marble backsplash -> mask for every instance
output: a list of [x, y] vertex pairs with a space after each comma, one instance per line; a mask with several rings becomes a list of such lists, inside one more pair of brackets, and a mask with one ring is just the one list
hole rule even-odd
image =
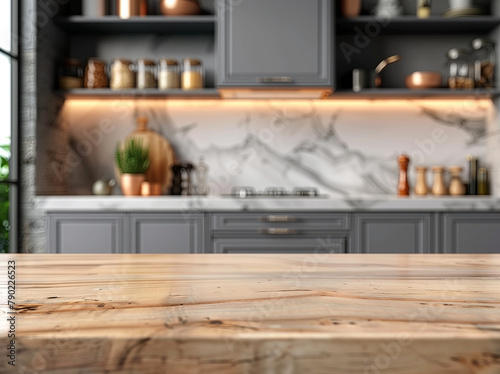
[[[68, 194], [90, 194], [93, 181], [100, 177], [113, 177], [113, 155], [116, 144], [135, 128], [135, 117], [144, 115], [150, 118], [150, 128], [167, 138], [173, 146], [178, 159], [196, 162], [202, 155], [210, 168], [211, 194], [228, 194], [233, 186], [249, 185], [261, 189], [270, 186], [294, 187], [299, 186], [313, 186], [332, 196], [353, 196], [369, 194], [395, 194], [398, 174], [397, 155], [407, 152], [413, 165], [461, 165], [466, 167], [465, 155], [471, 154], [480, 158], [482, 164], [490, 169], [495, 183], [495, 192], [499, 194], [497, 184], [500, 162], [494, 163], [500, 145], [499, 128], [496, 111], [491, 101], [484, 100], [356, 101], [284, 101], [156, 100], [67, 100], [60, 113], [58, 126], [69, 131], [67, 155], [63, 162], [51, 163], [44, 168], [51, 177], [66, 182]], [[413, 166], [409, 177], [414, 181]]]

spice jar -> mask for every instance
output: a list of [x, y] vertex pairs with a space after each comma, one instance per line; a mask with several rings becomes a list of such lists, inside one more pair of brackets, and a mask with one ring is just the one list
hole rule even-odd
[[79, 60], [73, 59], [65, 59], [61, 65], [59, 71], [59, 85], [60, 89], [66, 90], [70, 89], [79, 88], [83, 88], [83, 69], [82, 65]]
[[202, 89], [204, 86], [204, 71], [203, 66], [201, 60], [196, 59], [192, 58], [184, 58], [183, 61], [182, 86], [182, 90], [189, 90]]
[[455, 48], [448, 51], [448, 75], [449, 73], [448, 82], [449, 89], [471, 89], [475, 87], [474, 76], [474, 66], [470, 54], [467, 50]]
[[110, 88], [114, 90], [130, 89], [135, 87], [135, 74], [133, 62], [125, 59], [114, 59], [111, 66], [111, 77]]
[[486, 39], [480, 38], [472, 40], [473, 55], [475, 75], [475, 81], [476, 87], [480, 87], [493, 88], [495, 83], [496, 56], [494, 43]]
[[180, 69], [178, 61], [174, 59], [160, 59], [159, 71], [158, 76], [158, 83], [159, 89], [163, 90], [172, 89], [176, 89], [180, 88]]
[[157, 88], [156, 73], [156, 65], [154, 61], [146, 59], [137, 59], [137, 88], [140, 89]]
[[84, 76], [84, 87], [93, 89], [102, 88], [108, 88], [108, 79], [105, 62], [96, 58], [90, 58], [87, 63]]

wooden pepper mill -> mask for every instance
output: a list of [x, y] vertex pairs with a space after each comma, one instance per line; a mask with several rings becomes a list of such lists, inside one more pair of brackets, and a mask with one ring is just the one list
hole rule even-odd
[[401, 155], [398, 157], [399, 169], [399, 177], [398, 192], [398, 196], [409, 196], [410, 186], [409, 188], [408, 175], [408, 168], [410, 160], [408, 156], [406, 155]]
[[428, 188], [426, 179], [427, 167], [423, 166], [418, 166], [420, 167], [416, 167], [417, 175], [417, 181], [414, 190], [415, 195], [420, 196], [424, 196], [428, 194], [429, 192], [429, 188]]

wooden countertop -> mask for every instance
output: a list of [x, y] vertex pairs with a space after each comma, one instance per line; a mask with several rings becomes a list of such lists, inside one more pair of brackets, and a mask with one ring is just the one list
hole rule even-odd
[[185, 374], [206, 373], [237, 374], [374, 373], [409, 374], [465, 373], [500, 374], [500, 255], [312, 255], [2, 255], [1, 260], [1, 298], [2, 316], [1, 347], [8, 346], [6, 319], [12, 316], [7, 307], [7, 260], [16, 260], [16, 368], [9, 366], [4, 347], [0, 355], [0, 373], [21, 372], [56, 373], [164, 373]]

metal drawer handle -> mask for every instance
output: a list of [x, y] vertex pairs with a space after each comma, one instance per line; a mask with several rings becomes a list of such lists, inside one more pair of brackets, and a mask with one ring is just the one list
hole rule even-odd
[[270, 235], [291, 235], [297, 233], [297, 232], [298, 231], [285, 228], [271, 228], [267, 229], [261, 230], [262, 233]]
[[269, 77], [260, 77], [256, 78], [256, 82], [259, 83], [292, 83], [293, 81], [293, 79], [291, 77], [287, 76], [273, 76]]
[[269, 215], [271, 216], [263, 217], [261, 219], [262, 221], [271, 222], [294, 222], [298, 220], [294, 217], [288, 216], [281, 216]]

